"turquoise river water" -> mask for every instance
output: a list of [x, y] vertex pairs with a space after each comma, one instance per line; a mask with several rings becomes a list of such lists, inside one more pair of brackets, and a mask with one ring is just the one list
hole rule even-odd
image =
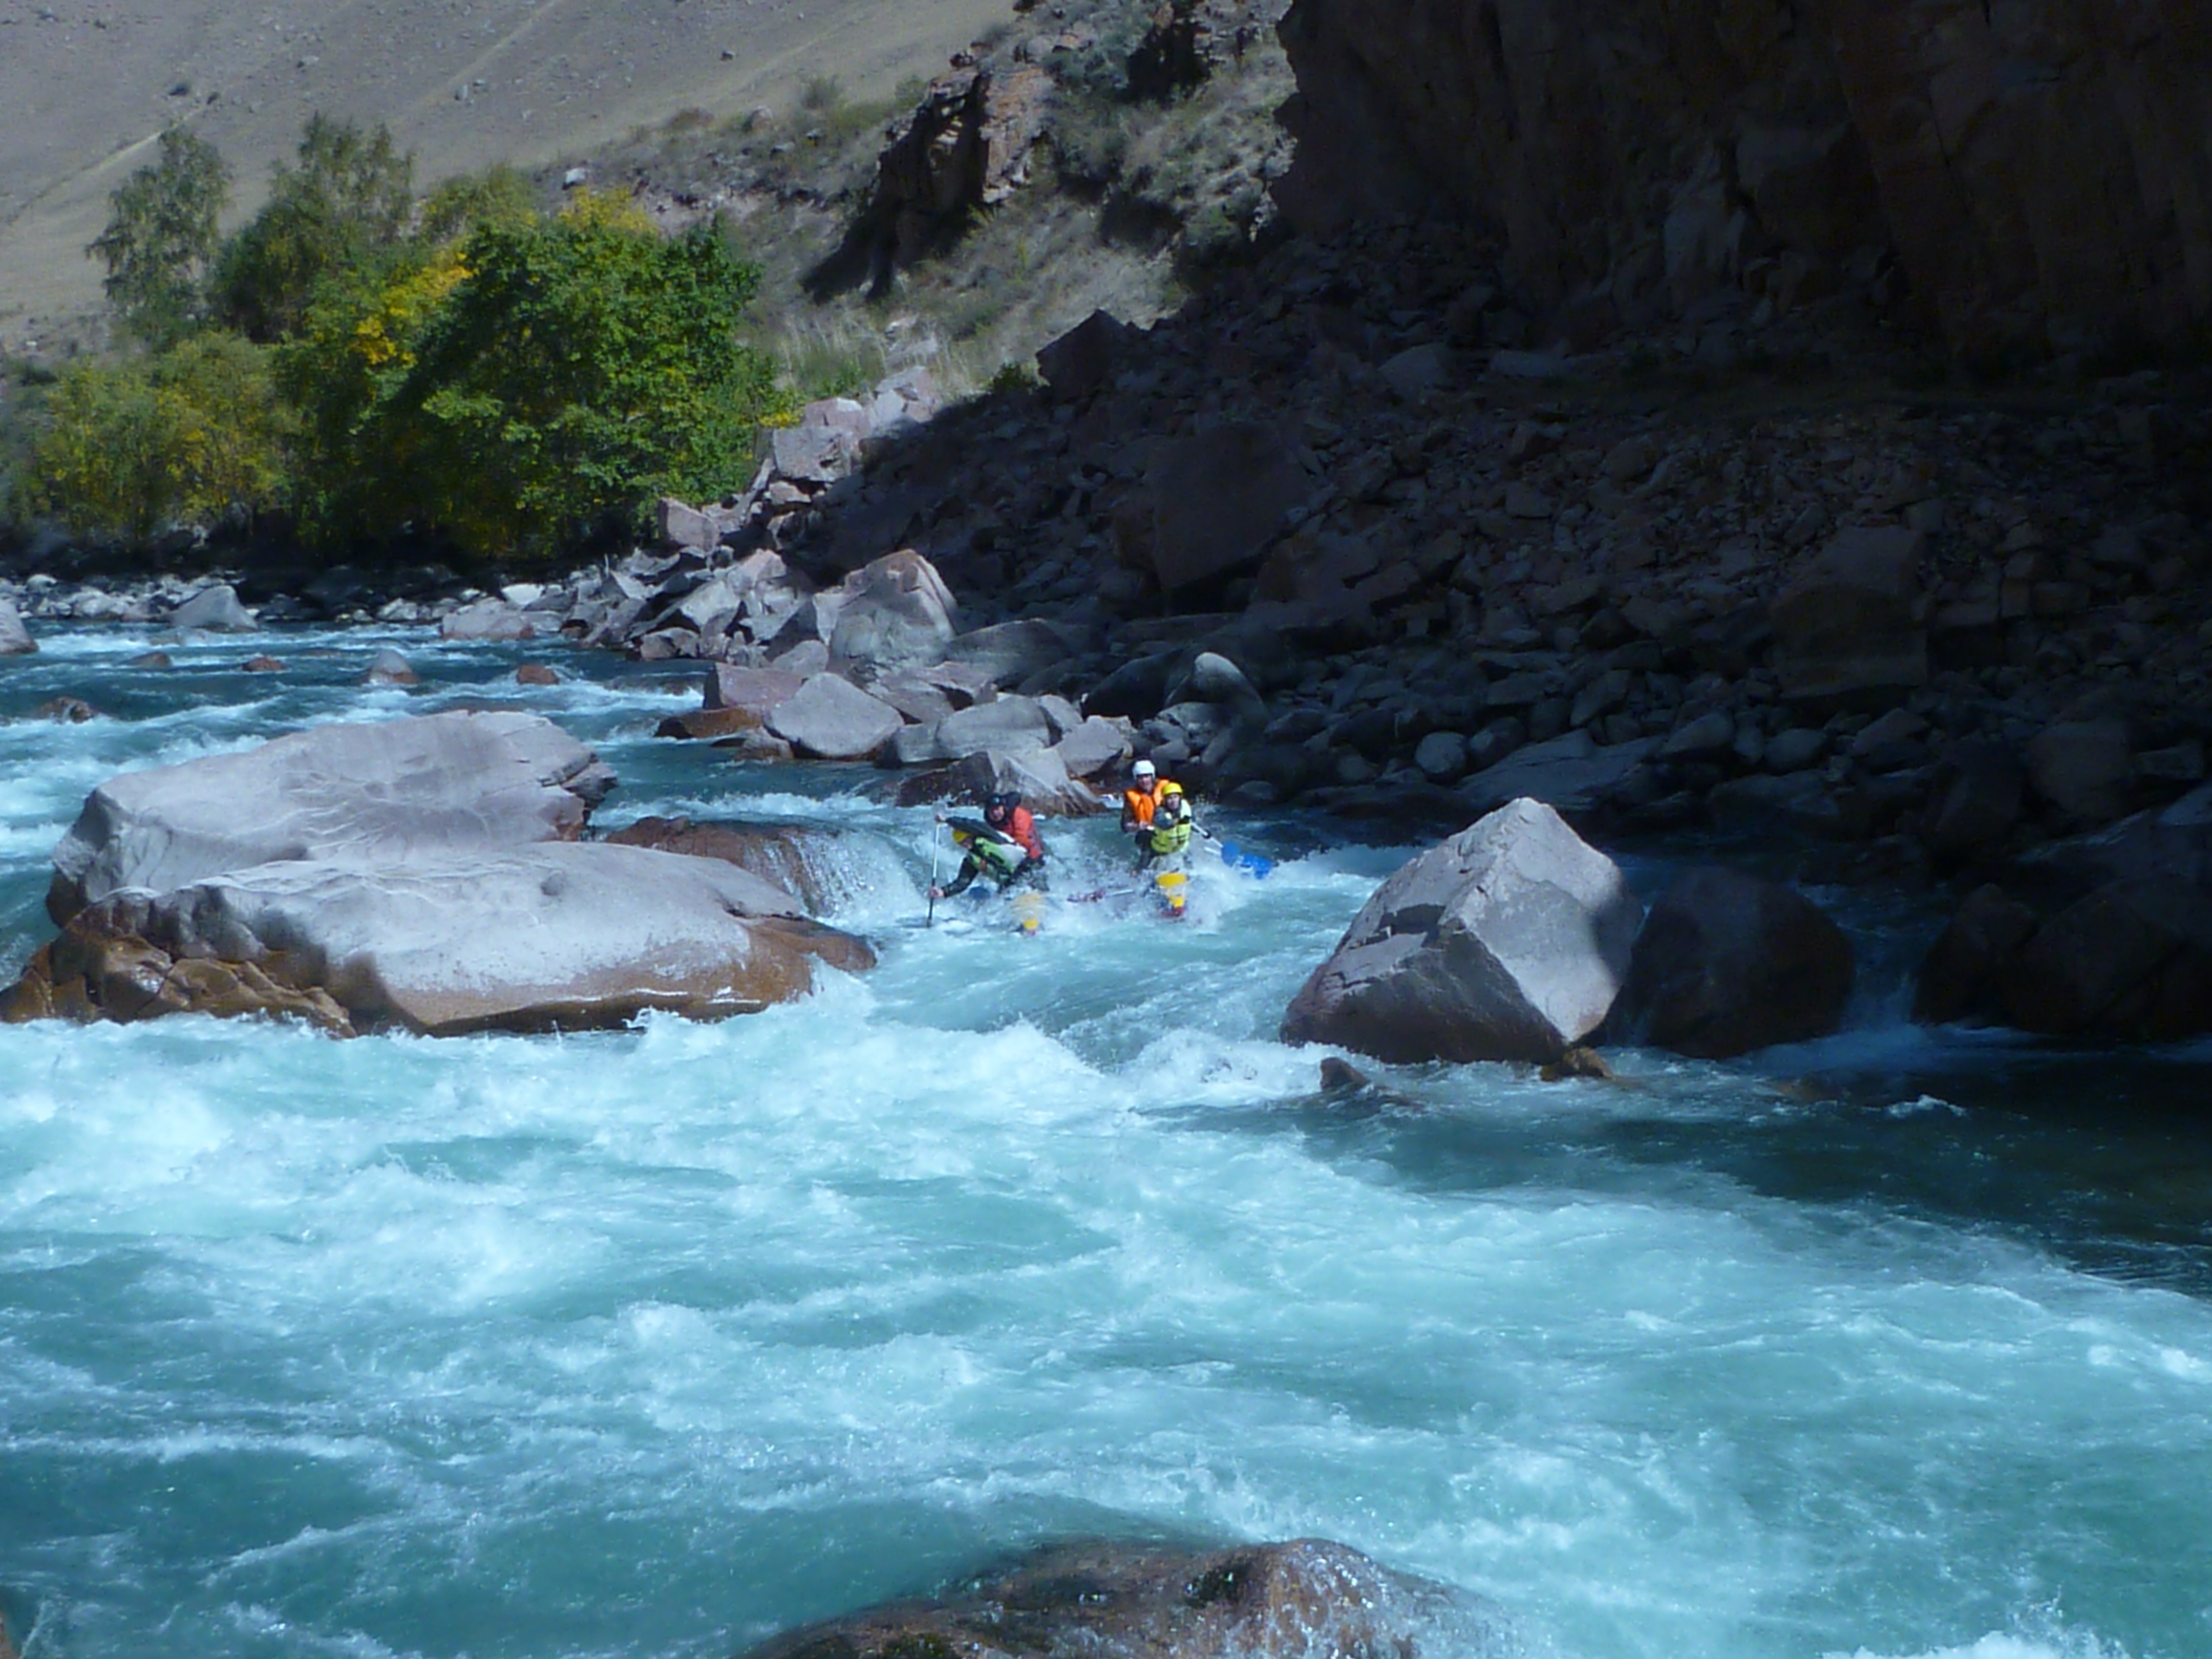
[[[1842, 1036], [1724, 1066], [1626, 1054], [1620, 1083], [1547, 1085], [1510, 1066], [1380, 1068], [1395, 1098], [1319, 1095], [1318, 1054], [1273, 1040], [1288, 996], [1404, 849], [1340, 844], [1310, 819], [1223, 824], [1281, 861], [1266, 882], [1212, 872], [1184, 927], [1066, 905], [1027, 943], [960, 903], [922, 931], [930, 815], [885, 805], [866, 771], [747, 768], [650, 731], [696, 697], [696, 676], [540, 649], [569, 679], [520, 690], [514, 648], [441, 647], [417, 634], [301, 633], [176, 647], [171, 672], [125, 669], [150, 634], [48, 633], [41, 653], [0, 669], [0, 969], [11, 975], [44, 936], [45, 858], [88, 789], [115, 771], [239, 747], [307, 723], [491, 702], [538, 709], [599, 747], [623, 779], [602, 824], [654, 811], [822, 821], [850, 830], [837, 919], [880, 943], [881, 969], [757, 1018], [574, 1037], [337, 1041], [258, 1023], [0, 1029], [0, 1613], [27, 1659], [67, 1656], [727, 1655], [787, 1626], [930, 1587], [1041, 1540], [1100, 1534], [1211, 1540], [1322, 1534], [1496, 1600], [1536, 1659], [2122, 1659], [2212, 1653], [2212, 1049], [2095, 1057], [1904, 1024], [1901, 974], [1927, 916], [1830, 896], [1869, 946], [1865, 988]], [[405, 650], [429, 683], [416, 692], [362, 690], [357, 676], [381, 643]], [[1114, 837], [1102, 824], [1053, 832], [1071, 869], [1107, 871]], [[79, 726], [21, 718], [64, 692], [105, 711]], [[234, 672], [261, 648], [290, 665], [282, 675]]]

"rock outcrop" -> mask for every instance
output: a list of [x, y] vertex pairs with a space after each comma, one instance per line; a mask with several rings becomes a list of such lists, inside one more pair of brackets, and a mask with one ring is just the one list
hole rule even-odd
[[1777, 0], [1663, 5], [1654, 0], [1297, 0], [1282, 28], [1299, 85], [1288, 119], [1299, 141], [1296, 169], [1279, 194], [1295, 220], [1321, 228], [1365, 214], [1434, 213], [1443, 204], [1504, 235], [1511, 275], [1566, 319], [1641, 319], [1690, 307], [1717, 289], [1749, 288], [1783, 304], [1854, 280], [1884, 301], [1903, 296], [1960, 345], [2060, 347], [2132, 336], [2177, 341], [2212, 317], [2212, 40], [2192, 0], [2037, 0], [1996, 9], [1966, 0], [1909, 8], [1832, 0], [1808, 9]]
[[1624, 1030], [1677, 1052], [1700, 1058], [1726, 1058], [1777, 1043], [1810, 1040], [1835, 1030], [1854, 983], [1855, 964], [1850, 942], [1832, 920], [1792, 888], [1753, 876], [1713, 866], [1688, 871], [1653, 902], [1635, 945], [1616, 1021]]
[[2212, 786], [2096, 833], [2045, 845], [2007, 866], [2004, 884], [1988, 883], [1969, 893], [1923, 961], [1916, 989], [1914, 1018], [1925, 1021], [2004, 1024], [2047, 1036], [2087, 1041], [2167, 1041], [2212, 1031]]
[[1519, 1646], [1510, 1624], [1493, 1604], [1441, 1584], [1392, 1571], [1344, 1546], [1317, 1539], [1203, 1551], [1102, 1543], [1062, 1545], [1042, 1550], [1011, 1571], [988, 1575], [946, 1600], [896, 1604], [789, 1633], [753, 1650], [746, 1659], [920, 1659], [958, 1654], [994, 1659], [1028, 1654], [1089, 1654], [1106, 1659], [1308, 1659], [1314, 1655], [1446, 1655], [1461, 1659], [1502, 1659]]
[[94, 789], [73, 826], [57, 846], [47, 908], [58, 924], [125, 888], [165, 892], [204, 878], [279, 860], [395, 860], [440, 851], [481, 851], [575, 837], [614, 778], [590, 750], [541, 717], [514, 713], [448, 713], [418, 719], [314, 727], [241, 752], [123, 775]]
[[792, 895], [729, 864], [627, 846], [551, 842], [494, 851], [443, 848], [380, 860], [355, 856], [271, 863], [190, 882], [164, 892], [123, 890], [77, 913], [58, 939], [41, 948], [0, 1006], [0, 1018], [143, 1019], [173, 1012], [299, 1017], [341, 1036], [392, 1028], [430, 1035], [617, 1026], [650, 1009], [715, 1019], [804, 995], [817, 961], [854, 970], [873, 963], [863, 942], [805, 919]]
[[1293, 1000], [1281, 1027], [1285, 1042], [1334, 1043], [1393, 1061], [1499, 1060], [1551, 1063], [1604, 1023], [1626, 978], [1642, 911], [1617, 866], [1581, 841], [1551, 807], [1525, 799], [1507, 805], [1405, 866], [1385, 882]]

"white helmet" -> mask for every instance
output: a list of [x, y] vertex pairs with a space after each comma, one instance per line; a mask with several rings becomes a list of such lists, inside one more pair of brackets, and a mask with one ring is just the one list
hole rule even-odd
[[1153, 763], [1148, 759], [1139, 759], [1134, 763], [1132, 769], [1133, 777], [1141, 779], [1149, 779], [1156, 777], [1157, 770]]

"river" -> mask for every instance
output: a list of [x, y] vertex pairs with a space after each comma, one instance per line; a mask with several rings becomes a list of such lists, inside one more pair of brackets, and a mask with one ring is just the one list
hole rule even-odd
[[[308, 723], [492, 702], [539, 710], [599, 747], [623, 780], [599, 822], [672, 812], [828, 822], [848, 830], [837, 920], [879, 942], [881, 969], [754, 1018], [580, 1036], [338, 1042], [268, 1024], [0, 1028], [0, 1610], [26, 1656], [727, 1655], [781, 1628], [931, 1586], [1036, 1540], [1093, 1534], [1212, 1540], [1323, 1534], [1501, 1603], [1528, 1656], [1573, 1659], [2179, 1659], [2212, 1647], [2212, 1048], [2106, 1057], [1905, 1024], [1901, 969], [1928, 918], [1912, 906], [1827, 894], [1869, 951], [1850, 1029], [1828, 1042], [1722, 1065], [1623, 1054], [1620, 1082], [1552, 1085], [1502, 1066], [1374, 1068], [1395, 1096], [1318, 1093], [1317, 1055], [1273, 1040], [1285, 1002], [1403, 849], [1341, 843], [1310, 818], [1220, 823], [1279, 860], [1266, 881], [1212, 872], [1185, 925], [1065, 904], [1026, 942], [963, 901], [922, 929], [930, 815], [890, 806], [851, 769], [747, 767], [650, 732], [696, 698], [696, 674], [544, 648], [441, 646], [419, 633], [291, 631], [188, 646], [119, 629], [53, 634], [0, 674], [0, 960], [9, 975], [44, 936], [45, 858], [91, 787], [116, 771], [239, 747]], [[1066, 892], [1112, 870], [1111, 826], [1050, 826]], [[356, 684], [378, 645], [404, 651], [428, 682], [412, 693]], [[106, 711], [75, 726], [21, 718], [60, 693]], [[534, 653], [568, 678], [518, 688], [514, 663]], [[258, 649], [289, 665], [281, 675], [235, 672]], [[124, 665], [160, 643], [174, 669]]]

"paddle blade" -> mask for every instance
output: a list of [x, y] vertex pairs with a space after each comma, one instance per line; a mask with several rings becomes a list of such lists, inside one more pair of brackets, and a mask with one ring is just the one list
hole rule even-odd
[[1261, 855], [1243, 850], [1235, 843], [1224, 841], [1217, 843], [1219, 854], [1224, 862], [1231, 867], [1249, 873], [1256, 878], [1264, 879], [1273, 869], [1273, 862]]

